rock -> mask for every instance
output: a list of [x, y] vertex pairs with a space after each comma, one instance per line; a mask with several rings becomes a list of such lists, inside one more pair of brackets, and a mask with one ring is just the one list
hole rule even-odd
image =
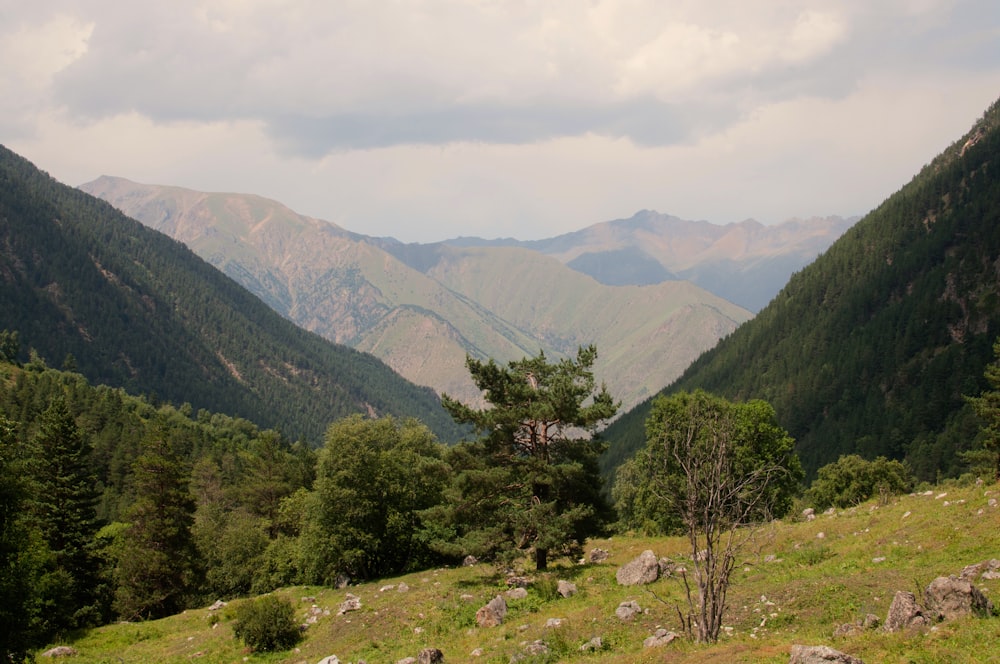
[[635, 559], [619, 568], [616, 574], [617, 582], [621, 585], [642, 585], [654, 582], [659, 578], [659, 562], [652, 550], [646, 550]]
[[472, 566], [477, 565], [479, 561], [476, 557], [472, 555], [468, 555], [463, 559], [462, 566]]
[[610, 553], [606, 550], [598, 548], [594, 548], [596, 549], [592, 549], [589, 555], [589, 561], [592, 563], [598, 563], [605, 562], [609, 557]]
[[876, 629], [880, 625], [881, 621], [879, 617], [873, 614], [867, 614], [863, 619], [852, 623], [847, 623], [838, 627], [834, 632], [834, 637], [841, 637], [861, 634], [865, 631]]
[[475, 596], [471, 594], [464, 593], [460, 595], [460, 600], [467, 602], [475, 600]]
[[525, 599], [528, 595], [527, 589], [520, 587], [515, 587], [517, 588], [512, 588], [505, 593], [506, 596], [511, 599]]
[[657, 631], [651, 636], [646, 638], [643, 643], [644, 647], [648, 648], [655, 647], [661, 647], [666, 645], [678, 638], [678, 635], [663, 628], [655, 630]]
[[57, 657], [61, 657], [74, 656], [78, 654], [78, 651], [71, 647], [67, 646], [58, 646], [42, 653], [42, 657], [52, 658]]
[[558, 580], [557, 591], [563, 598], [568, 598], [574, 595], [578, 592], [577, 586], [571, 582], [563, 580]]
[[621, 621], [628, 621], [641, 612], [641, 608], [637, 602], [633, 600], [629, 600], [621, 603], [616, 610], [615, 614]]
[[559, 618], [550, 618], [546, 621], [545, 628], [555, 628], [561, 626], [564, 620], [565, 619]]
[[342, 615], [350, 611], [359, 610], [362, 606], [360, 598], [352, 594], [347, 593], [345, 601], [340, 604], [337, 615]]
[[506, 581], [508, 587], [514, 587], [527, 588], [531, 584], [532, 580], [531, 578], [520, 576], [509, 576]]
[[479, 627], [493, 627], [502, 624], [507, 612], [507, 605], [502, 595], [498, 595], [487, 604], [479, 609], [476, 614], [476, 622]]
[[815, 646], [793, 645], [791, 649], [791, 656], [788, 664], [826, 664], [830, 663], [847, 664], [863, 664], [863, 661], [859, 659], [826, 646]]
[[546, 655], [549, 651], [548, 647], [542, 640], [536, 640], [525, 647], [526, 654], [534, 656], [535, 655]]
[[404, 582], [400, 582], [402, 583], [399, 583], [396, 589], [398, 593], [404, 593], [409, 591], [409, 586]]
[[484, 650], [481, 648], [476, 647], [473, 651], [471, 651], [470, 655], [474, 657], [480, 657], [484, 654]]
[[217, 600], [207, 609], [210, 611], [217, 611], [227, 606], [227, 602], [221, 600]]
[[320, 660], [317, 664], [340, 664], [339, 658], [335, 655], [330, 655]]
[[603, 642], [601, 636], [596, 636], [598, 637], [594, 637], [580, 647], [580, 651], [587, 652], [599, 651], [603, 649]]
[[960, 573], [960, 578], [972, 581], [976, 580], [977, 578], [990, 579], [998, 578], [997, 570], [1000, 570], [1000, 560], [994, 559], [966, 566]]
[[395, 664], [417, 664], [417, 659], [411, 656], [412, 657], [406, 657], [400, 660], [396, 660]]
[[885, 631], [892, 632], [913, 628], [919, 628], [929, 624], [930, 622], [917, 603], [913, 593], [902, 591], [897, 591], [889, 609], [884, 625]]
[[339, 574], [336, 578], [334, 582], [334, 587], [337, 589], [342, 589], [347, 587], [350, 582], [350, 578], [343, 574]]
[[983, 593], [967, 580], [951, 576], [949, 577], [939, 577], [933, 580], [926, 589], [924, 595], [925, 606], [930, 614], [940, 619], [951, 619], [970, 614], [985, 617], [992, 613], [993, 606]]
[[810, 521], [816, 518], [815, 514], [815, 510], [812, 508], [807, 508], [802, 511], [801, 515], [804, 519]]
[[424, 648], [418, 655], [417, 660], [417, 664], [440, 664], [444, 662], [444, 656], [441, 650], [434, 648]]
[[873, 630], [878, 628], [881, 623], [881, 619], [877, 615], [871, 614], [867, 614], [862, 622], [862, 627], [867, 630]]

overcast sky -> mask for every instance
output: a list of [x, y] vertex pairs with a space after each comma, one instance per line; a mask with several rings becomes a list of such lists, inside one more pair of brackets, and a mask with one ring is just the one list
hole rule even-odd
[[910, 179], [925, 163], [968, 130], [1000, 93], [1000, 3], [995, 0], [508, 0], [244, 0], [141, 2], [114, 0], [0, 0], [0, 141], [68, 185], [77, 185], [105, 174], [202, 190], [258, 193], [357, 232], [423, 242], [463, 235], [532, 239], [552, 236], [647, 209], [723, 224], [750, 218], [771, 224], [795, 217], [865, 214]]

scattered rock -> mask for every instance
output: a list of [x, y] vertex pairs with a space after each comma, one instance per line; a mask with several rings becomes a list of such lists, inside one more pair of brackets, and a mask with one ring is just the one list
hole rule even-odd
[[351, 611], [359, 610], [362, 606], [360, 598], [352, 594], [347, 593], [345, 601], [340, 604], [337, 615], [342, 615]]
[[390, 585], [385, 585], [381, 587], [380, 586], [379, 592], [382, 593], [393, 590], [397, 587], [393, 584], [388, 584]]
[[557, 591], [563, 598], [568, 598], [574, 595], [578, 592], [577, 586], [571, 582], [563, 580], [558, 580]]
[[661, 647], [667, 645], [679, 637], [676, 633], [661, 628], [656, 630], [652, 636], [646, 638], [643, 643], [644, 647], [648, 648], [655, 647]]
[[884, 625], [886, 631], [893, 632], [913, 628], [918, 628], [928, 625], [930, 622], [917, 602], [913, 593], [902, 591], [897, 591], [889, 609]]
[[476, 614], [476, 622], [479, 627], [493, 627], [502, 624], [507, 612], [507, 606], [503, 596], [498, 595], [487, 604], [479, 609]]
[[853, 623], [846, 623], [838, 627], [834, 632], [834, 637], [841, 637], [861, 634], [865, 631], [874, 630], [881, 624], [880, 618], [873, 614], [867, 614], [864, 618]]
[[417, 660], [417, 664], [440, 664], [444, 662], [444, 656], [441, 650], [434, 648], [424, 648], [418, 655]]
[[953, 619], [957, 617], [972, 614], [982, 617], [990, 615], [993, 608], [992, 604], [979, 589], [974, 586], [967, 580], [951, 576], [935, 578], [925, 590], [924, 597], [925, 605], [929, 613], [939, 619]]
[[342, 589], [347, 587], [350, 583], [350, 579], [347, 575], [339, 574], [336, 578], [334, 582], [334, 588], [338, 589]]
[[827, 664], [831, 663], [844, 664], [863, 664], [863, 661], [859, 659], [826, 646], [815, 646], [793, 645], [791, 649], [791, 656], [788, 664]]
[[601, 637], [597, 636], [592, 638], [581, 646], [580, 650], [584, 652], [588, 652], [599, 651], [603, 649], [603, 642]]
[[210, 611], [217, 611], [227, 606], [227, 602], [221, 600], [217, 600], [207, 609]]
[[320, 660], [317, 664], [340, 664], [339, 658], [335, 655], [330, 655]]
[[525, 646], [525, 653], [532, 656], [537, 655], [546, 655], [549, 651], [547, 644], [540, 640], [533, 641]]
[[411, 656], [398, 660], [396, 660], [395, 664], [417, 664], [417, 659]]
[[484, 654], [484, 650], [481, 648], [476, 648], [472, 651], [471, 651], [470, 655], [474, 657], [480, 657]]
[[399, 583], [396, 589], [398, 593], [404, 593], [409, 591], [409, 586], [404, 582], [400, 582], [402, 583]]
[[1000, 578], [1000, 574], [997, 573], [1000, 568], [1000, 560], [994, 559], [966, 566], [960, 573], [960, 578], [972, 581], [976, 580], [977, 578], [990, 579]]
[[527, 589], [520, 587], [512, 588], [505, 592], [506, 596], [511, 599], [522, 599], [526, 598], [528, 594]]
[[816, 518], [815, 514], [815, 510], [812, 508], [806, 508], [801, 513], [803, 518], [808, 521], [814, 520]]
[[559, 618], [550, 618], [546, 621], [545, 628], [554, 628], [558, 627], [562, 625], [565, 619]]
[[460, 595], [460, 600], [468, 602], [468, 601], [472, 601], [475, 599], [475, 595], [465, 593]]
[[515, 587], [526, 588], [531, 584], [532, 580], [531, 578], [522, 576], [512, 576], [507, 577], [506, 584], [511, 588]]
[[608, 551], [600, 548], [592, 549], [589, 555], [589, 561], [592, 563], [600, 563], [604, 562], [608, 559], [610, 555]]
[[69, 646], [58, 646], [42, 653], [42, 657], [52, 658], [61, 657], [74, 656], [78, 654], [78, 651]]
[[618, 618], [623, 621], [630, 621], [635, 615], [640, 614], [642, 610], [639, 604], [635, 600], [630, 600], [621, 603], [617, 608], [615, 613]]
[[468, 555], [463, 559], [462, 566], [473, 566], [479, 563], [479, 559], [472, 555]]
[[642, 585], [651, 583], [659, 579], [659, 562], [652, 550], [646, 550], [635, 559], [619, 568], [616, 574], [617, 582], [621, 585]]

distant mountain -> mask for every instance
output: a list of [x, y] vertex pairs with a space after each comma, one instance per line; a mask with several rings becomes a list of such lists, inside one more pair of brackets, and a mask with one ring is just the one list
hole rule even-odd
[[[754, 313], [764, 307], [785, 284], [791, 274], [809, 264], [859, 219], [831, 217], [794, 220], [768, 226], [752, 220], [724, 225], [717, 225], [702, 221], [690, 221], [649, 210], [638, 212], [630, 218], [596, 224], [579, 231], [537, 241], [520, 241], [512, 239], [486, 240], [465, 237], [448, 240], [444, 244], [461, 247], [516, 246], [531, 249], [556, 258], [570, 267], [608, 285], [649, 285], [671, 280], [687, 280]], [[386, 240], [382, 246], [407, 262], [421, 256], [419, 248]]]
[[190, 251], [184, 245], [121, 214], [105, 202], [54, 180], [25, 160], [0, 145], [0, 328], [19, 332], [26, 358], [28, 347], [56, 368], [66, 362], [95, 383], [103, 383], [193, 407], [243, 417], [265, 427], [280, 428], [286, 436], [319, 443], [327, 426], [337, 418], [356, 412], [419, 417], [447, 441], [460, 435], [432, 391], [405, 381], [374, 356], [332, 343], [285, 320], [255, 296]]
[[106, 200], [129, 215], [188, 244], [197, 253], [240, 282], [289, 319], [328, 338], [377, 355], [405, 377], [471, 403], [482, 398], [464, 366], [466, 355], [508, 361], [543, 351], [552, 358], [574, 353], [579, 345], [596, 344], [600, 353], [595, 372], [628, 407], [651, 395], [678, 376], [688, 363], [750, 316], [749, 312], [688, 282], [675, 280], [644, 286], [610, 286], [601, 283], [536, 250], [516, 246], [464, 247], [449, 244], [413, 245], [358, 235], [326, 222], [298, 215], [278, 203], [250, 195], [203, 193], [171, 187], [138, 184], [119, 178], [103, 177], [80, 188]]
[[[811, 472], [847, 453], [905, 459], [923, 480], [962, 470], [957, 454], [973, 446], [979, 426], [962, 395], [976, 395], [986, 387], [982, 376], [1000, 327], [1000, 102], [993, 105], [971, 131], [927, 165], [914, 179], [859, 222], [812, 264], [796, 274], [765, 309], [693, 364], [667, 391], [705, 389], [735, 399], [764, 398], [774, 405], [780, 421], [796, 439], [805, 468]], [[614, 442], [603, 463], [606, 474], [643, 444], [643, 423], [650, 407], [648, 401], [621, 418], [606, 433]]]

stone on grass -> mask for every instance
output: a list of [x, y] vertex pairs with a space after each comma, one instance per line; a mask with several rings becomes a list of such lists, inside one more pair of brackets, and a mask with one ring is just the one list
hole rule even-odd
[[656, 630], [652, 636], [646, 638], [643, 643], [644, 647], [648, 648], [665, 646], [678, 638], [677, 634], [662, 628]]
[[793, 645], [791, 649], [791, 656], [788, 664], [827, 664], [831, 663], [840, 664], [863, 664], [862, 660], [836, 650], [827, 646], [815, 646]]
[[930, 620], [925, 616], [923, 611], [917, 603], [914, 594], [906, 591], [897, 591], [890, 606], [884, 625], [885, 631], [894, 632], [914, 628], [919, 628], [930, 624]]
[[608, 551], [600, 548], [592, 549], [589, 555], [589, 561], [592, 563], [600, 563], [606, 561], [610, 555]]
[[579, 649], [584, 652], [599, 651], [603, 649], [603, 642], [601, 636], [596, 636], [591, 639], [585, 643]]
[[617, 608], [615, 613], [618, 618], [623, 621], [628, 621], [638, 614], [642, 611], [640, 606], [635, 600], [630, 600], [621, 603]]
[[69, 646], [57, 646], [42, 653], [42, 657], [52, 658], [74, 656], [79, 653], [73, 648]]
[[645, 550], [637, 558], [620, 567], [616, 573], [617, 582], [621, 585], [644, 585], [656, 581], [659, 577], [659, 562], [652, 550]]
[[479, 609], [476, 614], [476, 622], [479, 627], [494, 627], [502, 624], [507, 612], [507, 606], [503, 596], [498, 595], [484, 606]]
[[508, 590], [505, 593], [506, 596], [511, 599], [525, 599], [528, 595], [527, 589], [520, 587], [516, 587]]
[[926, 589], [924, 595], [924, 602], [929, 614], [940, 619], [951, 619], [970, 614], [982, 617], [988, 616], [992, 613], [993, 605], [980, 590], [967, 580], [951, 576], [949, 577], [939, 577], [933, 580]]
[[557, 591], [563, 598], [568, 598], [576, 594], [578, 590], [576, 585], [571, 582], [563, 580], [558, 580]]
[[436, 648], [424, 648], [418, 655], [417, 660], [417, 664], [440, 664], [444, 662], [444, 656], [442, 651]]
[[350, 593], [347, 593], [345, 601], [340, 604], [337, 615], [342, 615], [351, 611], [359, 610], [362, 606], [360, 598]]

